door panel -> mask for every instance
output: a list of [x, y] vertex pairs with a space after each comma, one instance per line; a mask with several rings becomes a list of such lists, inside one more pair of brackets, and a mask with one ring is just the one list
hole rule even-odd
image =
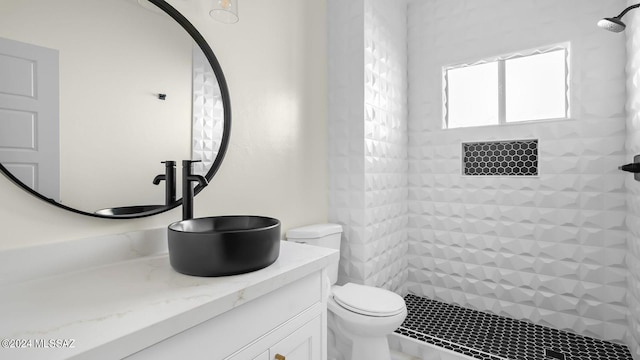
[[253, 359], [254, 360], [270, 360], [269, 357], [269, 351], [266, 351], [264, 352]]
[[[0, 92], [11, 95], [29, 97], [33, 98], [36, 94], [35, 89], [35, 71], [36, 64], [32, 59], [17, 57], [4, 53], [0, 53], [0, 78], [4, 80], [0, 84]], [[20, 56], [22, 54], [18, 53], [16, 55]]]
[[320, 348], [322, 332], [322, 323], [320, 317], [316, 317], [275, 345], [270, 350], [270, 356], [271, 360], [320, 360], [322, 352]]
[[58, 51], [11, 40], [0, 38], [0, 162], [19, 180], [36, 191], [53, 200], [60, 201], [59, 118], [59, 69]]
[[35, 137], [36, 129], [35, 114], [30, 112], [0, 109], [0, 129], [3, 129], [0, 133], [0, 143], [3, 147], [21, 149], [36, 150]]

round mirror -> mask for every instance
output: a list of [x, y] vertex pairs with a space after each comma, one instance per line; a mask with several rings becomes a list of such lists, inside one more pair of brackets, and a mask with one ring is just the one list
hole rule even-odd
[[[227, 85], [220, 66], [213, 52], [199, 32], [172, 6], [161, 0], [3, 0], [0, 4], [0, 170], [14, 182], [37, 197], [68, 210], [87, 215], [112, 218], [135, 218], [157, 214], [180, 205], [182, 200], [169, 201], [162, 176], [166, 173], [164, 161], [175, 161], [177, 165], [176, 188], [180, 189], [181, 159], [202, 160], [194, 166], [194, 172], [211, 180], [218, 169], [225, 154], [230, 134], [231, 112]], [[199, 184], [196, 193], [203, 189]]]

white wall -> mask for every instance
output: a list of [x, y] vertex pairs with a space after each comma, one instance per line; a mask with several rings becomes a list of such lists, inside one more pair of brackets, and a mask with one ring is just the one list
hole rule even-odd
[[[640, 360], [640, 183], [634, 180], [632, 174], [627, 174], [624, 179], [627, 192], [627, 219], [626, 223], [628, 227], [627, 242], [627, 255], [626, 262], [628, 269], [628, 275], [627, 282], [628, 286], [627, 301], [630, 316], [628, 318], [629, 335], [627, 341], [635, 360]], [[627, 51], [628, 55], [627, 68], [627, 132], [626, 145], [627, 155], [626, 159], [629, 163], [635, 155], [640, 154], [640, 85], [636, 80], [640, 74], [640, 13], [637, 9], [624, 18], [627, 28], [625, 32], [627, 39]], [[634, 5], [636, 1], [629, 1], [627, 5]]]
[[[219, 24], [206, 16], [205, 3], [170, 0], [203, 33], [219, 59], [230, 87], [233, 112], [233, 121], [230, 148], [220, 170], [209, 186], [195, 199], [195, 216], [205, 216], [223, 214], [262, 214], [279, 218], [283, 223], [283, 229], [327, 220], [327, 190], [326, 121], [327, 112], [326, 77], [326, 5], [324, 1], [275, 0], [268, 3], [256, 0], [243, 0], [240, 9], [240, 22], [233, 25]], [[165, 226], [181, 217], [180, 209], [149, 218], [134, 220], [111, 220], [86, 217], [64, 211], [35, 199], [0, 175], [0, 250], [44, 243]]]
[[[624, 37], [600, 30], [595, 25], [598, 19], [619, 13], [626, 1], [575, 0], [465, 1], [435, 0], [413, 0], [408, 9], [409, 111], [409, 291], [416, 294], [604, 339], [623, 340], [627, 329], [626, 278], [625, 177], [616, 168], [627, 159], [624, 149], [625, 123], [625, 58]], [[572, 120], [467, 129], [442, 130], [442, 66], [484, 58], [567, 41], [571, 42]], [[535, 178], [461, 177], [461, 141], [527, 139], [539, 139], [539, 176]]]
[[399, 291], [406, 280], [407, 171], [406, 40], [406, 4], [403, 0], [390, 2], [376, 0], [350, 1], [346, 7], [344, 1], [329, 1], [329, 75], [330, 99], [329, 104], [330, 220], [344, 225], [341, 261], [340, 281], [361, 283]]

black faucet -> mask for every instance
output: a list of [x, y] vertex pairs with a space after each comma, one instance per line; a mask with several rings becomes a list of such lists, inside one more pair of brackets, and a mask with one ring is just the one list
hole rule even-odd
[[165, 164], [165, 174], [158, 175], [153, 179], [153, 184], [159, 185], [160, 181], [165, 181], [165, 205], [169, 205], [173, 204], [176, 200], [176, 168], [175, 170], [176, 162], [174, 161], [164, 161], [161, 163]]
[[200, 175], [196, 175], [191, 173], [192, 169], [192, 164], [195, 162], [200, 162], [200, 160], [182, 160], [182, 198], [183, 220], [193, 219], [193, 203], [194, 191], [191, 182], [198, 182], [201, 187], [208, 186], [208, 181], [204, 177]]

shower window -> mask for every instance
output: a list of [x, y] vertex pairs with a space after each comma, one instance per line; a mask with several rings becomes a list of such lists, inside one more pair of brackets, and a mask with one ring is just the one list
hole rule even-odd
[[541, 49], [532, 50], [484, 60], [470, 64], [443, 67], [444, 128], [455, 128], [505, 124], [539, 120], [564, 119], [569, 118], [569, 47], [567, 43]]

